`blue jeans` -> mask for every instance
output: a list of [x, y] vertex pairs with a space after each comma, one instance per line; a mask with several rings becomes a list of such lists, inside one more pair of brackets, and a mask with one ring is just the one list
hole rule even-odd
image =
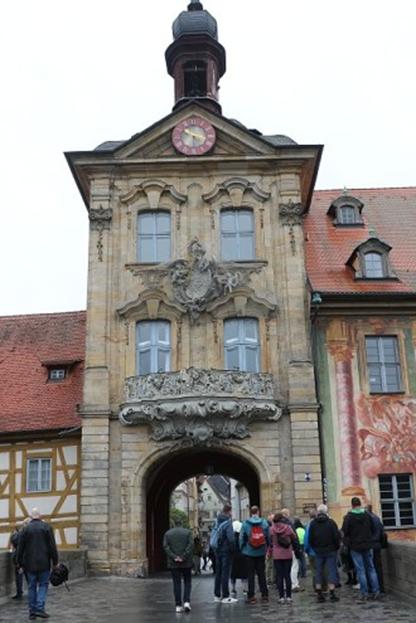
[[320, 554], [316, 553], [315, 558], [315, 568], [316, 584], [322, 587], [323, 573], [323, 569], [325, 565], [327, 574], [328, 582], [330, 584], [336, 585], [338, 582], [337, 559], [337, 552], [332, 552], [327, 554]]
[[48, 589], [50, 572], [48, 571], [31, 572], [27, 572], [28, 582], [29, 613], [44, 611], [46, 598]]
[[367, 550], [358, 552], [351, 550], [351, 555], [356, 571], [362, 595], [368, 595], [369, 591], [369, 586], [372, 593], [378, 593], [380, 589], [378, 579], [373, 560], [373, 550]]
[[229, 597], [229, 580], [231, 568], [232, 554], [229, 552], [221, 552], [216, 554], [216, 560], [215, 583], [214, 593], [216, 597], [221, 597], [225, 598]]

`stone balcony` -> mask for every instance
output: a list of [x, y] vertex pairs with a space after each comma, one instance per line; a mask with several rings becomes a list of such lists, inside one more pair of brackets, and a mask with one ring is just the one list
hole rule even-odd
[[150, 438], [156, 441], [173, 440], [181, 440], [189, 445], [211, 445], [217, 441], [231, 439], [243, 439], [250, 436], [248, 425], [254, 421], [276, 421], [280, 418], [282, 411], [276, 400], [277, 393], [274, 387], [272, 374], [190, 368], [176, 372], [152, 374], [127, 378], [125, 382], [124, 399], [119, 416], [121, 423], [127, 425], [147, 424], [152, 428]]

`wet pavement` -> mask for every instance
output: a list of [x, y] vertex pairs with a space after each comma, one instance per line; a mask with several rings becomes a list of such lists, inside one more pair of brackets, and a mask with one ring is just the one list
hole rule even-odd
[[[317, 604], [308, 582], [304, 592], [295, 594], [293, 606], [277, 604], [275, 589], [271, 591], [269, 604], [248, 605], [244, 603], [240, 589], [240, 601], [235, 605], [213, 604], [213, 578], [210, 574], [193, 578], [192, 610], [190, 614], [176, 614], [173, 601], [172, 588], [169, 576], [147, 579], [93, 578], [71, 583], [69, 592], [62, 586], [50, 589], [46, 608], [52, 620], [61, 623], [174, 623], [181, 621], [188, 623], [214, 623], [218, 621], [226, 623], [275, 623], [280, 620], [289, 623], [416, 623], [416, 608], [388, 595], [379, 602], [372, 601], [364, 604], [357, 603], [359, 592], [344, 586], [339, 592], [340, 602], [334, 603]], [[0, 623], [21, 623], [29, 620], [26, 602], [10, 601], [0, 607]]]

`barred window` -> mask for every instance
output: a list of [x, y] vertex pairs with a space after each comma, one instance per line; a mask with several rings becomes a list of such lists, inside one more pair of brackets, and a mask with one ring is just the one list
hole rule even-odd
[[381, 508], [383, 522], [386, 527], [395, 528], [412, 527], [416, 526], [416, 503], [414, 495], [414, 488], [411, 474], [398, 474], [396, 475], [379, 475], [379, 481]]
[[167, 321], [143, 321], [136, 324], [136, 367], [138, 375], [170, 371], [171, 342], [170, 333], [170, 323]]
[[259, 342], [258, 321], [253, 318], [238, 318], [224, 321], [224, 337], [225, 365], [226, 369], [253, 372], [259, 372], [260, 368], [260, 353]]
[[27, 460], [27, 469], [26, 492], [46, 492], [51, 490], [51, 458], [34, 458]]
[[244, 209], [238, 209], [234, 210], [223, 210], [221, 213], [221, 256], [223, 260], [251, 260], [255, 258], [254, 220], [252, 210]]
[[370, 393], [388, 393], [401, 391], [401, 369], [397, 336], [366, 336], [366, 350]]
[[138, 232], [137, 257], [139, 262], [164, 262], [170, 260], [171, 252], [171, 216], [169, 212], [158, 211], [152, 212], [143, 212], [138, 214]]

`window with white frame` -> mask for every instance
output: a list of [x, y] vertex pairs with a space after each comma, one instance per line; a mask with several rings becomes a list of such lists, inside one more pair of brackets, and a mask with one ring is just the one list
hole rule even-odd
[[235, 370], [251, 372], [260, 372], [260, 357], [259, 338], [258, 323], [257, 319], [251, 318], [234, 318], [224, 321], [224, 350], [225, 368], [229, 370]]
[[369, 252], [364, 254], [364, 261], [365, 265], [364, 269], [365, 277], [368, 278], [383, 278], [385, 275], [383, 256], [379, 253], [373, 252]]
[[402, 390], [400, 356], [397, 336], [366, 336], [365, 340], [368, 372], [369, 388], [371, 393], [387, 393], [398, 392]]
[[150, 211], [138, 213], [137, 232], [138, 230], [137, 253], [137, 258], [139, 262], [148, 263], [169, 261], [171, 256], [171, 216], [169, 212], [161, 211]]
[[253, 260], [255, 255], [254, 219], [252, 210], [246, 209], [221, 210], [221, 256], [223, 260]]
[[60, 381], [65, 379], [67, 374], [67, 368], [65, 367], [56, 367], [52, 368], [49, 368], [48, 373], [48, 379], [51, 381]]
[[338, 211], [338, 223], [344, 225], [356, 224], [357, 220], [357, 215], [356, 217], [357, 212], [354, 207], [349, 205], [345, 205], [340, 207]]
[[411, 474], [390, 474], [388, 475], [379, 475], [379, 482], [380, 496], [382, 519], [385, 527], [395, 528], [416, 527], [416, 503], [414, 493], [414, 486]]
[[141, 375], [153, 373], [166, 372], [170, 371], [171, 344], [170, 329], [170, 322], [161, 320], [159, 321], [146, 321], [138, 322], [136, 326], [136, 366], [137, 374]]
[[51, 458], [29, 458], [27, 461], [26, 488], [26, 492], [46, 492], [51, 490]]

